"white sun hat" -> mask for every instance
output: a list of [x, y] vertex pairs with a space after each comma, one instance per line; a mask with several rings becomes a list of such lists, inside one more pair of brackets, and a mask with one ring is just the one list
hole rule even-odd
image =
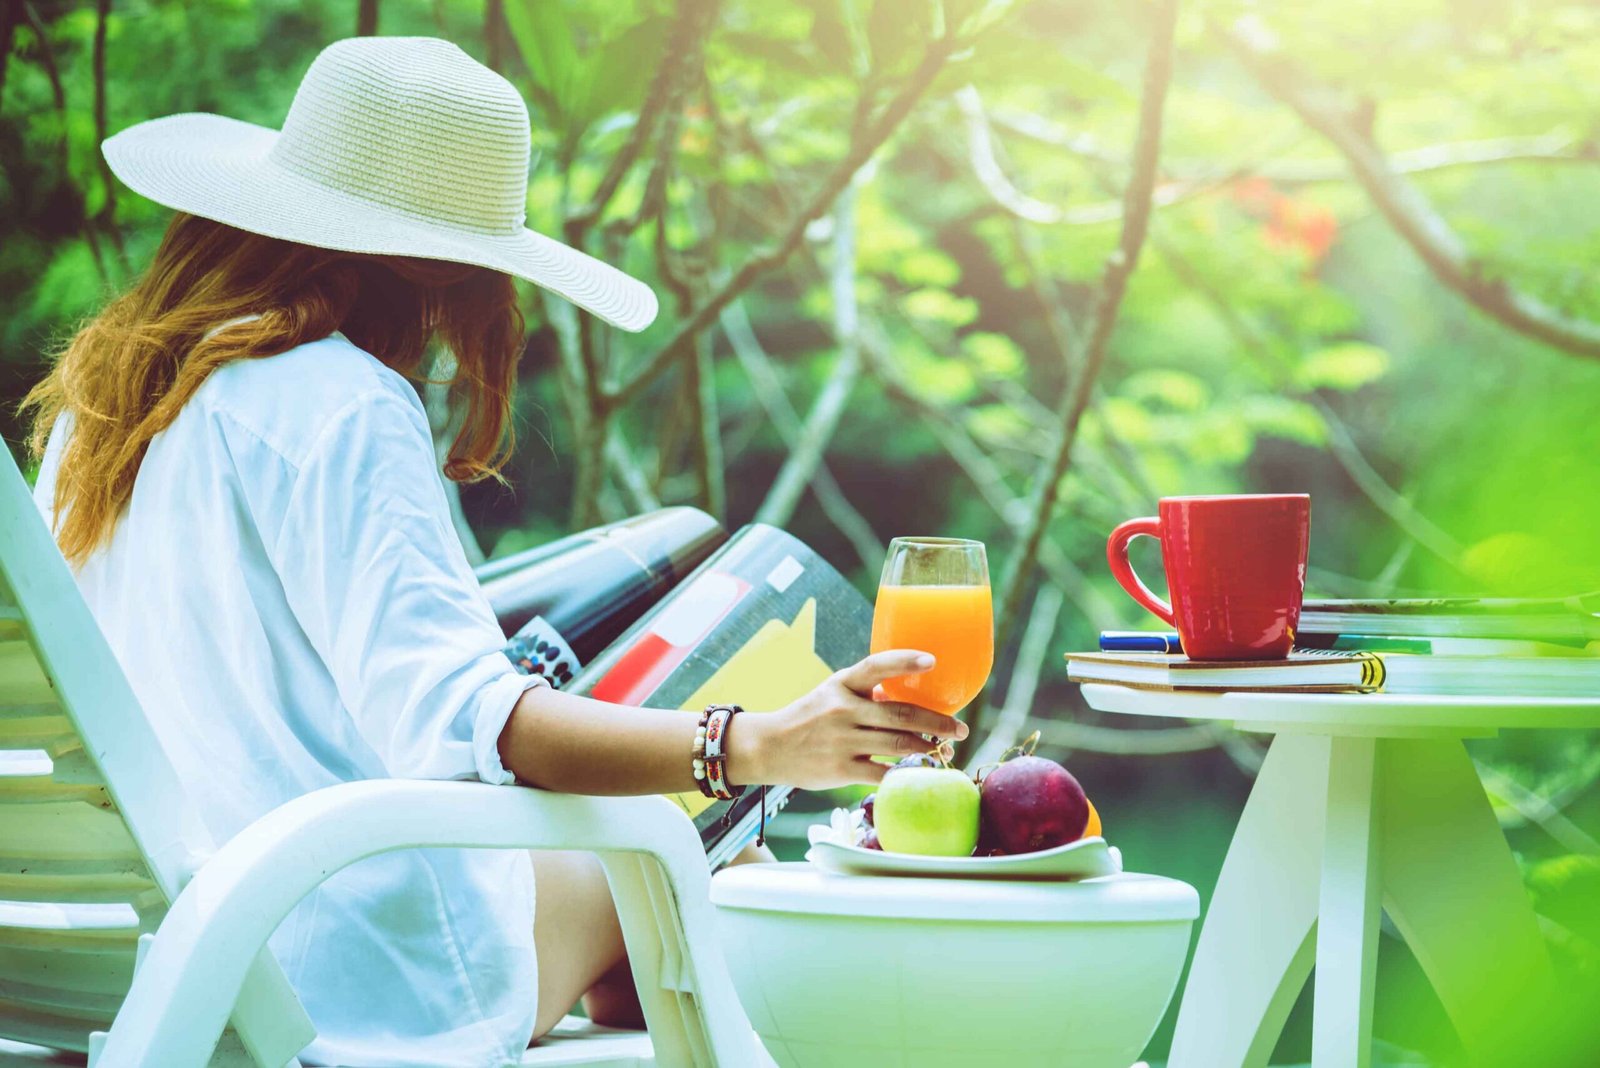
[[655, 319], [658, 303], [649, 287], [608, 265], [525, 226], [531, 126], [524, 102], [510, 83], [447, 41], [429, 38], [364, 37], [338, 41], [323, 50], [303, 77], [281, 131], [211, 114], [181, 114], [139, 123], [107, 139], [101, 147], [113, 172], [131, 189], [160, 204], [258, 234], [339, 251], [401, 255], [475, 264], [529, 279], [623, 329], [638, 331]]

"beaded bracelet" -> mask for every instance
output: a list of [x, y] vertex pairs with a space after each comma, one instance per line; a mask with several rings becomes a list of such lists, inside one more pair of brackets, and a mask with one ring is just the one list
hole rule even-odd
[[[734, 717], [743, 710], [737, 705], [713, 705], [708, 707], [704, 715], [704, 732], [702, 765], [696, 768], [697, 773], [703, 768], [704, 776], [702, 792], [721, 800], [730, 800], [740, 797], [745, 791], [745, 786], [731, 786], [727, 780], [727, 735]], [[697, 728], [697, 749], [700, 745], [701, 733]]]
[[715, 797], [707, 778], [705, 761], [707, 730], [710, 713], [709, 708], [699, 716], [692, 754], [692, 769], [697, 787], [703, 795], [709, 798]]

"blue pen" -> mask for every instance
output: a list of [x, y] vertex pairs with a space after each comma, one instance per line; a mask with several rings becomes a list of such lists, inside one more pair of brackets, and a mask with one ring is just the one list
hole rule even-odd
[[[1296, 648], [1341, 651], [1366, 651], [1426, 654], [1431, 653], [1432, 643], [1429, 639], [1348, 634], [1302, 633], [1296, 637]], [[1183, 653], [1180, 638], [1177, 633], [1106, 631], [1100, 634], [1099, 647], [1104, 652], [1149, 652], [1177, 655]]]
[[1169, 654], [1181, 654], [1182, 650], [1179, 635], [1174, 633], [1114, 631], [1102, 631], [1099, 637], [1099, 649], [1108, 652], [1149, 652]]

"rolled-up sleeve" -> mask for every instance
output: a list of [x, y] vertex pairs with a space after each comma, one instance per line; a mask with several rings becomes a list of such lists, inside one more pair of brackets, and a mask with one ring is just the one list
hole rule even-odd
[[521, 693], [543, 680], [518, 674], [501, 650], [505, 640], [453, 531], [426, 421], [419, 405], [386, 387], [354, 399], [324, 429], [297, 472], [280, 531], [271, 551], [290, 605], [314, 648], [325, 662], [355, 728], [396, 778], [479, 779], [494, 784], [513, 781], [498, 756], [498, 739]]

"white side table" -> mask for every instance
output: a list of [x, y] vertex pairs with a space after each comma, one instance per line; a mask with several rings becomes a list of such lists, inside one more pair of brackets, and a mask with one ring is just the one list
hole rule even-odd
[[1379, 910], [1386, 910], [1431, 981], [1469, 1054], [1488, 1064], [1505, 1064], [1508, 1024], [1538, 1019], [1553, 990], [1549, 960], [1518, 871], [1461, 738], [1494, 735], [1500, 728], [1584, 728], [1600, 726], [1600, 699], [1487, 698], [1370, 694], [1169, 693], [1086, 683], [1083, 696], [1095, 709], [1123, 714], [1216, 721], [1276, 735], [1242, 814], [1205, 919], [1180, 1009], [1170, 1061], [1172, 1068], [1264, 1065], [1314, 963], [1317, 968], [1312, 1040], [1314, 1068], [1368, 1066]]
[[1129, 873], [1073, 882], [1026, 882], [833, 874], [804, 863], [735, 865], [716, 874], [711, 885], [723, 951], [741, 1003], [778, 1068], [1129, 1068], [1158, 1025], [1177, 987], [1200, 904], [1195, 889], [1174, 879]]

